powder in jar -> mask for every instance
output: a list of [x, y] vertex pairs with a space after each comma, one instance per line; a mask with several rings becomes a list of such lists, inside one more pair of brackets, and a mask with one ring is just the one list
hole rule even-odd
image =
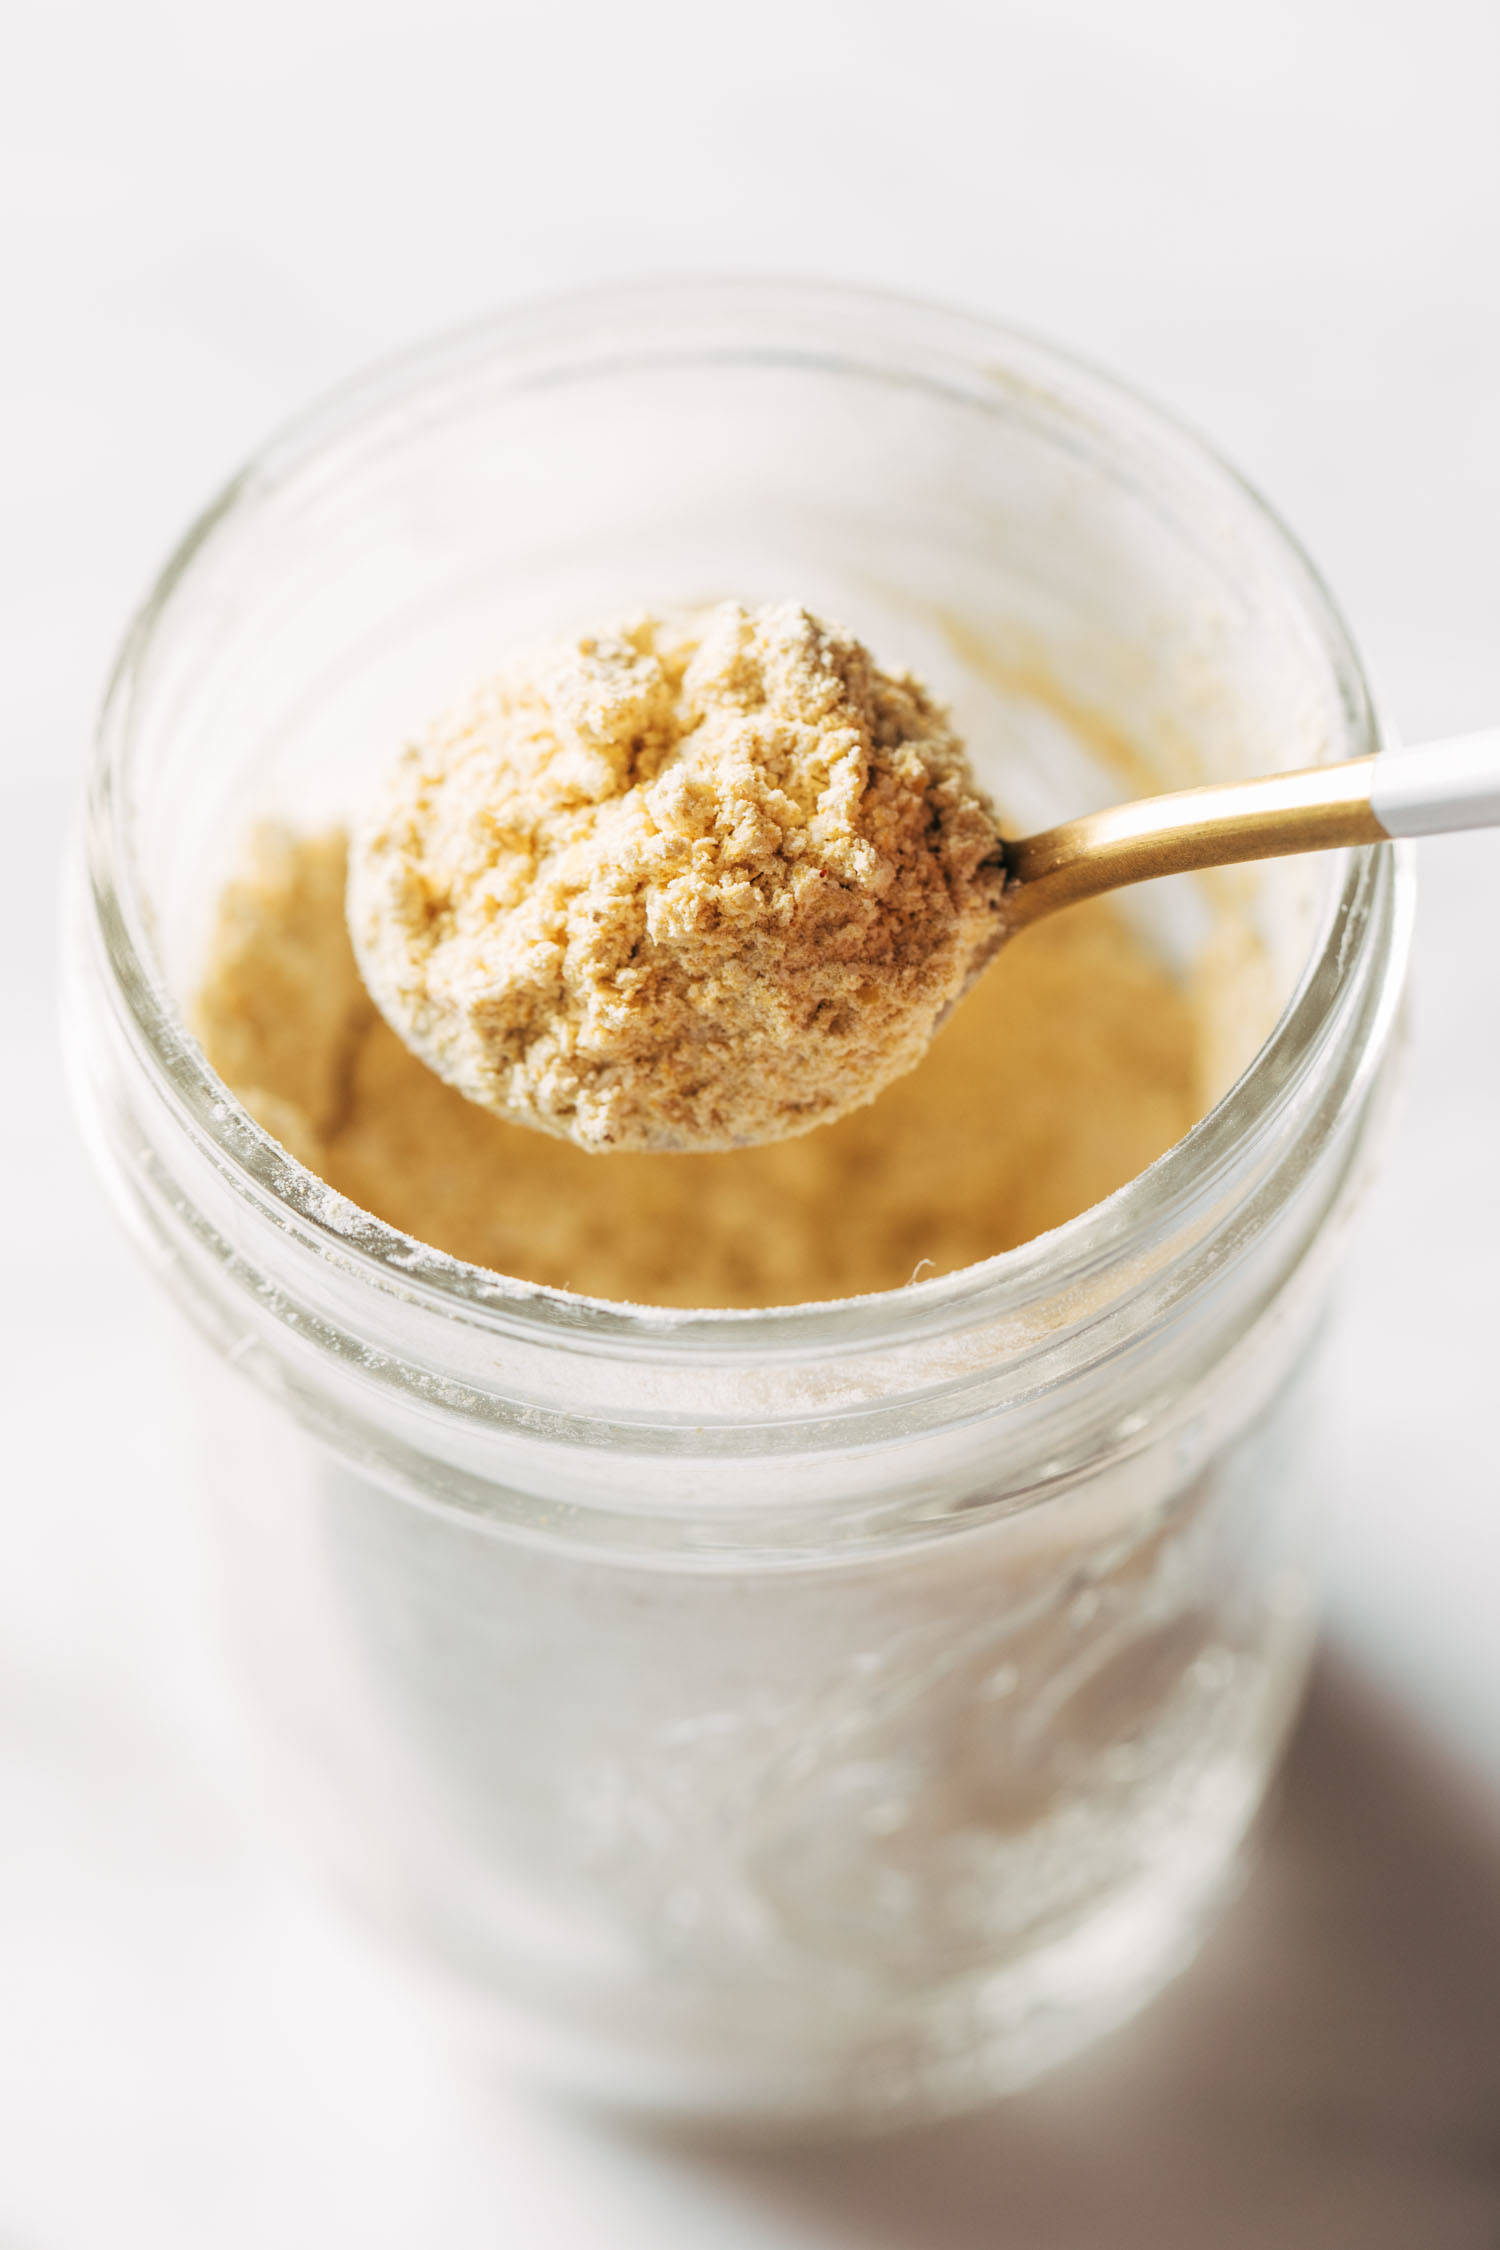
[[365, 986], [402, 1040], [441, 1078], [485, 1109], [595, 1150], [720, 1150], [798, 1136], [868, 1101], [921, 1059], [940, 1019], [999, 942], [1003, 859], [996, 824], [946, 716], [914, 678], [880, 670], [861, 643], [789, 603], [752, 610], [730, 603], [671, 619], [641, 617], [618, 631], [512, 661], [405, 753], [372, 815], [355, 832], [348, 890], [348, 920]]
[[427, 1244], [506, 1275], [599, 1297], [661, 1305], [747, 1308], [842, 1297], [957, 1269], [1029, 1239], [1094, 1204], [1161, 1155], [1217, 1097], [1222, 994], [1185, 992], [1108, 900], [1071, 909], [1009, 944], [940, 1031], [918, 1067], [865, 1106], [814, 1134], [722, 1154], [593, 1154], [500, 1119], [441, 1082], [397, 1038], [370, 1002], [344, 922], [345, 838], [266, 828], [252, 838], [243, 870], [223, 892], [195, 1020], [212, 1065], [273, 1137], [350, 1200]]

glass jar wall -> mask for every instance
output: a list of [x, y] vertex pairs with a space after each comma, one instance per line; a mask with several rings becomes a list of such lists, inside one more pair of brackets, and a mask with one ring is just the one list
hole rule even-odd
[[1225, 1025], [1222, 1101], [1132, 1185], [1051, 1235], [965, 1272], [879, 1296], [761, 1313], [685, 1313], [603, 1304], [468, 1268], [346, 1204], [258, 1128], [209, 1070], [187, 1026], [214, 898], [254, 820], [339, 820], [400, 737], [514, 642], [641, 604], [798, 595], [926, 675], [953, 704], [981, 773], [1022, 828], [1141, 789], [1365, 753], [1377, 739], [1357, 665], [1328, 603], [1283, 533], [1223, 467], [1155, 413], [1043, 347], [947, 313], [852, 293], [748, 284], [589, 295], [510, 317], [393, 365], [308, 418], [253, 464], [187, 538], [132, 632], [105, 713], [72, 903], [68, 1041], [83, 1114], [117, 1201], [197, 1336], [193, 1383], [242, 1658], [287, 1795], [345, 1895], [430, 1968], [478, 2036], [569, 2085], [623, 2106], [737, 2123], [895, 2120], [1016, 2086], [1136, 2007], [1188, 1954], [1251, 1822], [1294, 1706], [1309, 1643], [1311, 1503], [1294, 1467], [1313, 1341], [1382, 1105], [1409, 920], [1408, 876], [1388, 849], [1163, 888], [1134, 904], [1154, 942], [1189, 970], [1231, 914], [1261, 963], [1261, 1018]]

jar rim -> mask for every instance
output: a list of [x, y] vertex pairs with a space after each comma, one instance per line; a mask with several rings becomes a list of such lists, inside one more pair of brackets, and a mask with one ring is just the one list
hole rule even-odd
[[183, 1125], [237, 1189], [281, 1224], [351, 1260], [383, 1289], [483, 1331], [615, 1356], [658, 1351], [769, 1362], [799, 1357], [809, 1346], [856, 1355], [1015, 1313], [1078, 1285], [1181, 1228], [1294, 1095], [1349, 1003], [1354, 942], [1389, 912], [1395, 919], [1381, 1029], [1394, 1014], [1409, 933], [1411, 894], [1390, 845], [1351, 851], [1296, 984], [1270, 1034], [1224, 1097], [1160, 1158], [1107, 1197], [1046, 1234], [951, 1273], [864, 1295], [762, 1308], [677, 1308], [601, 1299], [501, 1275], [424, 1244], [342, 1198], [280, 1146], [238, 1103], [191, 1034], [154, 952], [146, 903], [133, 888], [124, 769], [133, 737], [138, 675], [177, 593], [204, 552], [234, 526], [239, 511], [315, 460], [322, 445], [474, 352], [549, 350], [605, 329], [613, 317], [726, 318], [746, 332], [778, 313], [872, 324], [900, 320], [909, 339], [957, 371], [1047, 384], [1073, 407], [1092, 401], [1212, 479], [1247, 510], [1273, 544], [1338, 680], [1355, 756], [1380, 748], [1382, 731], [1351, 637], [1316, 567], [1264, 497], [1198, 433], [1113, 376], [1023, 329], [900, 293], [806, 280], [683, 278], [575, 290], [529, 301], [383, 358], [281, 426], [209, 504], [180, 540], [128, 628], [101, 710], [88, 802], [86, 847], [95, 911], [130, 1036]]

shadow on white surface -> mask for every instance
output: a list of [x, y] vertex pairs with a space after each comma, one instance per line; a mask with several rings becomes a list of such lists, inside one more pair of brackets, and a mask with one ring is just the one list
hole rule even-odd
[[1204, 2245], [1219, 2250], [1495, 2250], [1500, 2243], [1500, 1820], [1347, 1665], [1324, 1660], [1288, 1770], [1283, 1802], [1252, 1880], [1190, 1974], [1138, 2024], [1056, 2079], [986, 2115], [844, 2150], [689, 2158], [691, 2165], [782, 2223], [792, 2239], [904, 2250], [1113, 2250]]

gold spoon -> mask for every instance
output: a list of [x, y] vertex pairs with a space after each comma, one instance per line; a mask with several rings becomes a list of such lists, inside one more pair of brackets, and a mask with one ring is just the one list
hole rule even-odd
[[1064, 906], [1157, 876], [1316, 850], [1363, 845], [1404, 837], [1500, 824], [1500, 728], [1422, 746], [1393, 748], [1356, 760], [1231, 783], [1200, 787], [1111, 807], [1004, 845], [1007, 876], [1002, 909], [1006, 935]]

